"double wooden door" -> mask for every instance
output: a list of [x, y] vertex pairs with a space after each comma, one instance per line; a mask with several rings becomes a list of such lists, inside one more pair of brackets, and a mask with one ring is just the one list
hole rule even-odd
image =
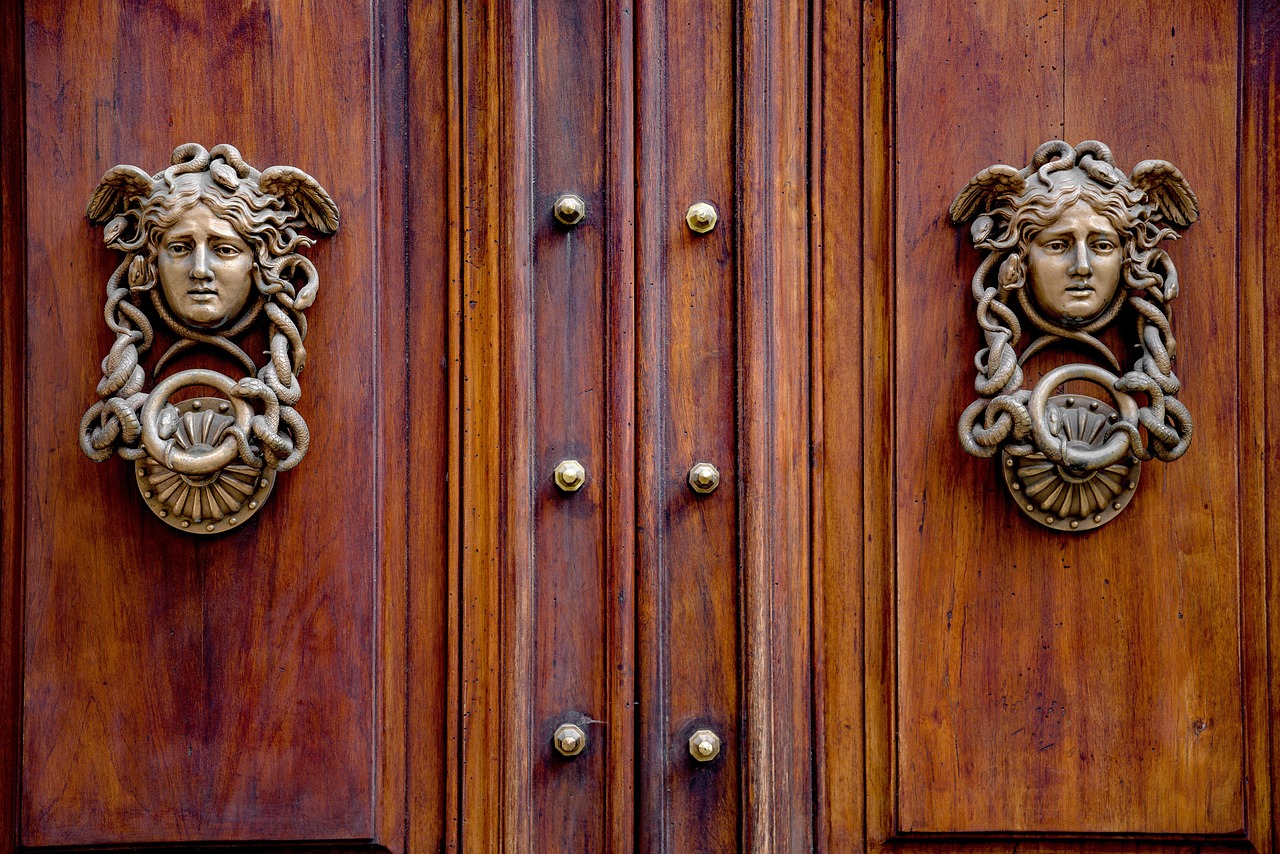
[[[4, 92], [0, 563], [0, 849], [260, 843], [279, 850], [653, 851], [1276, 850], [1280, 535], [1268, 518], [1276, 494], [1277, 228], [1280, 223], [1280, 11], [1272, 1], [1121, 4], [1076, 0], [941, 2], [527, 0], [441, 3], [24, 3], [4, 15]], [[200, 539], [157, 523], [118, 459], [95, 466], [73, 440], [109, 341], [100, 294], [115, 262], [81, 212], [100, 175], [118, 162], [159, 170], [177, 143], [234, 143], [254, 165], [295, 164], [322, 180], [343, 213], [339, 235], [310, 251], [323, 283], [311, 319], [305, 414], [316, 435], [305, 463], [279, 479], [269, 505], [237, 532]], [[964, 456], [954, 426], [970, 397], [978, 338], [967, 284], [979, 260], [945, 212], [968, 177], [994, 161], [1022, 165], [1041, 141], [1104, 140], [1126, 170], [1149, 156], [1177, 163], [1200, 196], [1202, 220], [1171, 251], [1181, 272], [1179, 371], [1198, 431], [1184, 460], [1148, 469], [1130, 508], [1100, 531], [1072, 536], [1033, 526], [1010, 503], [991, 464]], [[585, 750], [562, 757], [552, 736], [566, 722], [586, 733]], [[559, 490], [552, 472], [571, 458], [587, 473], [581, 490]], [[707, 763], [689, 753], [694, 731], [715, 732], [721, 752]], [[718, 468], [719, 487], [701, 495], [687, 481], [699, 461]], [[585, 217], [567, 227], [552, 212], [565, 193], [584, 200]], [[716, 207], [716, 227], [697, 234], [685, 215], [699, 201]]]

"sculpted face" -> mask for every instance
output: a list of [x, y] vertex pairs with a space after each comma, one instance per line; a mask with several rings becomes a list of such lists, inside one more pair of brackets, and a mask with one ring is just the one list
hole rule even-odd
[[158, 274], [165, 299], [171, 310], [190, 325], [202, 328], [216, 328], [238, 315], [251, 294], [253, 258], [250, 248], [227, 221], [219, 218], [204, 203], [191, 207], [161, 238], [157, 261]]
[[1082, 200], [1070, 207], [1052, 224], [1035, 236], [1027, 251], [1027, 265], [1032, 293], [1037, 303], [1048, 315], [1069, 321], [1084, 321], [1096, 316], [1106, 308], [1118, 288], [1123, 262], [1123, 255], [1119, 237], [1108, 219], [1095, 211], [1088, 203]]

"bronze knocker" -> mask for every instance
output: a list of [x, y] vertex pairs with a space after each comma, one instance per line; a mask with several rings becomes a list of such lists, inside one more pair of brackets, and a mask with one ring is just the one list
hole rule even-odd
[[[1000, 452], [1005, 483], [1022, 512], [1040, 524], [1063, 531], [1088, 531], [1106, 523], [1124, 509], [1136, 490], [1142, 460], [1178, 460], [1186, 451], [1193, 433], [1190, 413], [1177, 397], [1182, 385], [1172, 369], [1177, 350], [1167, 312], [1180, 287], [1172, 259], [1159, 245], [1198, 219], [1198, 202], [1188, 183], [1176, 168], [1163, 160], [1144, 160], [1126, 177], [1103, 143], [1050, 141], [1040, 146], [1025, 169], [995, 164], [976, 175], [950, 206], [954, 224], [969, 222], [975, 247], [987, 253], [971, 281], [977, 320], [987, 344], [975, 355], [977, 399], [961, 415], [958, 437], [967, 453], [987, 459]], [[1047, 372], [1030, 391], [1023, 388], [1022, 366], [1046, 345], [1067, 342], [1095, 355], [1103, 364], [1069, 364]], [[1097, 335], [1118, 319], [1127, 306], [1135, 327], [1138, 357], [1127, 370]], [[1085, 380], [1106, 389], [1116, 406], [1085, 395], [1053, 394], [1069, 380]], [[1042, 333], [1019, 353], [1024, 319]]]
[[[327, 237], [338, 229], [338, 209], [328, 194], [311, 176], [293, 167], [274, 167], [261, 172], [248, 165], [234, 146], [222, 144], [209, 151], [193, 142], [175, 148], [170, 167], [153, 176], [126, 164], [107, 170], [86, 209], [91, 223], [105, 225], [104, 242], [125, 255], [106, 285], [105, 318], [117, 338], [103, 362], [98, 398], [84, 415], [79, 430], [80, 447], [93, 461], [104, 461], [114, 453], [134, 462], [137, 485], [150, 509], [174, 528], [204, 534], [228, 531], [251, 517], [269, 496], [277, 472], [295, 467], [307, 452], [311, 432], [295, 407], [303, 394], [298, 376], [305, 365], [306, 310], [316, 300], [318, 273], [310, 261], [296, 252], [315, 243], [298, 230], [306, 226]], [[220, 351], [242, 366], [246, 375], [238, 379], [203, 367], [173, 372], [145, 393], [146, 372], [140, 363], [155, 337], [146, 305], [178, 338], [153, 365], [153, 380], [180, 355], [200, 345]], [[265, 319], [270, 356], [261, 368], [234, 340]], [[174, 397], [188, 387], [211, 388], [223, 397]]]

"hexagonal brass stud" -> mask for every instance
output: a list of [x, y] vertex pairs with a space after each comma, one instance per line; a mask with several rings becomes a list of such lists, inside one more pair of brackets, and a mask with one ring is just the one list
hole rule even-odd
[[694, 464], [690, 469], [688, 475], [688, 483], [695, 492], [701, 494], [709, 494], [716, 489], [720, 481], [720, 474], [717, 468], [709, 462], [701, 461]]
[[718, 220], [718, 214], [715, 207], [707, 202], [697, 202], [690, 206], [686, 215], [686, 222], [691, 230], [699, 234], [704, 234], [713, 230]]
[[554, 475], [556, 485], [563, 492], [570, 493], [578, 491], [585, 482], [585, 469], [577, 460], [569, 459], [560, 462], [556, 467]]
[[580, 222], [585, 216], [585, 203], [583, 199], [573, 194], [563, 194], [555, 201], [553, 209], [554, 215], [557, 221], [566, 226], [573, 226]]
[[712, 730], [701, 729], [694, 732], [689, 739], [689, 752], [696, 761], [703, 762], [709, 762], [717, 758], [720, 753], [722, 744], [720, 738]]
[[557, 751], [564, 756], [569, 757], [576, 756], [585, 749], [586, 741], [586, 736], [583, 730], [574, 724], [561, 724], [555, 731], [553, 742]]

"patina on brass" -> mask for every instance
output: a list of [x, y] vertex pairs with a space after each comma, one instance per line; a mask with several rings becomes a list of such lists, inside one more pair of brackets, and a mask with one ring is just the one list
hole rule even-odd
[[[210, 151], [193, 142], [175, 148], [170, 167], [154, 175], [124, 164], [106, 171], [86, 210], [91, 223], [105, 225], [104, 242], [125, 255], [107, 283], [105, 317], [116, 339], [102, 363], [103, 377], [97, 387], [98, 401], [84, 414], [79, 431], [81, 449], [93, 460], [102, 462], [115, 453], [135, 463], [135, 479], [147, 505], [170, 526], [199, 534], [218, 533], [239, 527], [261, 507], [271, 492], [276, 473], [295, 467], [307, 453], [311, 432], [295, 407], [303, 395], [299, 375], [305, 365], [306, 310], [315, 300], [319, 282], [314, 265], [297, 251], [315, 243], [299, 229], [330, 235], [339, 227], [338, 211], [330, 196], [313, 178], [296, 168], [277, 166], [261, 172], [245, 163], [237, 149], [224, 143]], [[245, 375], [236, 377], [202, 367], [162, 375], [171, 364], [199, 348], [218, 351], [242, 367]], [[153, 390], [144, 391], [148, 375], [141, 362], [154, 341], [154, 315], [177, 339], [152, 365]], [[261, 368], [234, 339], [263, 328], [269, 350]], [[212, 389], [222, 397], [176, 397], [189, 388]]]
[[688, 475], [688, 483], [695, 492], [701, 494], [709, 494], [717, 488], [720, 481], [720, 474], [717, 468], [709, 462], [701, 461], [694, 464], [690, 469]]
[[579, 461], [572, 459], [560, 461], [556, 467], [554, 474], [555, 483], [560, 490], [567, 493], [577, 492], [584, 485], [586, 476], [585, 469]]
[[689, 228], [696, 233], [703, 234], [710, 232], [715, 228], [718, 220], [718, 214], [716, 208], [708, 202], [697, 202], [689, 207], [686, 214], [686, 222]]
[[[1177, 168], [1162, 160], [1143, 160], [1128, 177], [1118, 169], [1108, 147], [1092, 140], [1073, 147], [1061, 140], [1041, 144], [1027, 168], [994, 165], [976, 175], [954, 201], [949, 212], [957, 225], [970, 221], [974, 246], [986, 253], [972, 280], [977, 319], [986, 343], [975, 356], [977, 400], [967, 407], [959, 422], [960, 442], [967, 452], [982, 459], [1001, 454], [1006, 485], [1022, 511], [1038, 523], [1058, 530], [1084, 532], [1106, 523], [1126, 507], [1138, 482], [1141, 460], [1178, 460], [1186, 451], [1192, 435], [1191, 415], [1177, 397], [1182, 385], [1172, 369], [1177, 350], [1167, 312], [1180, 287], [1172, 259], [1159, 245], [1198, 219], [1198, 200]], [[1049, 370], [1029, 390], [1023, 388], [1023, 364], [1054, 343], [1072, 345], [1104, 364], [1076, 363]], [[1099, 335], [1120, 318], [1131, 324], [1139, 354], [1127, 371]], [[1067, 381], [1086, 381], [1103, 389], [1115, 401], [1117, 409], [1084, 394], [1053, 394]], [[1019, 351], [1024, 322], [1037, 329], [1040, 335]]]
[[577, 725], [566, 723], [558, 726], [553, 737], [553, 743], [557, 751], [565, 757], [572, 757], [578, 755], [586, 748], [586, 736], [584, 731]]
[[708, 729], [699, 729], [690, 736], [689, 743], [689, 752], [694, 759], [700, 762], [709, 762], [717, 758], [720, 754], [722, 745], [721, 740], [716, 733]]
[[585, 201], [575, 194], [564, 194], [557, 199], [553, 207], [554, 216], [557, 221], [566, 226], [573, 226], [579, 223], [585, 216]]

